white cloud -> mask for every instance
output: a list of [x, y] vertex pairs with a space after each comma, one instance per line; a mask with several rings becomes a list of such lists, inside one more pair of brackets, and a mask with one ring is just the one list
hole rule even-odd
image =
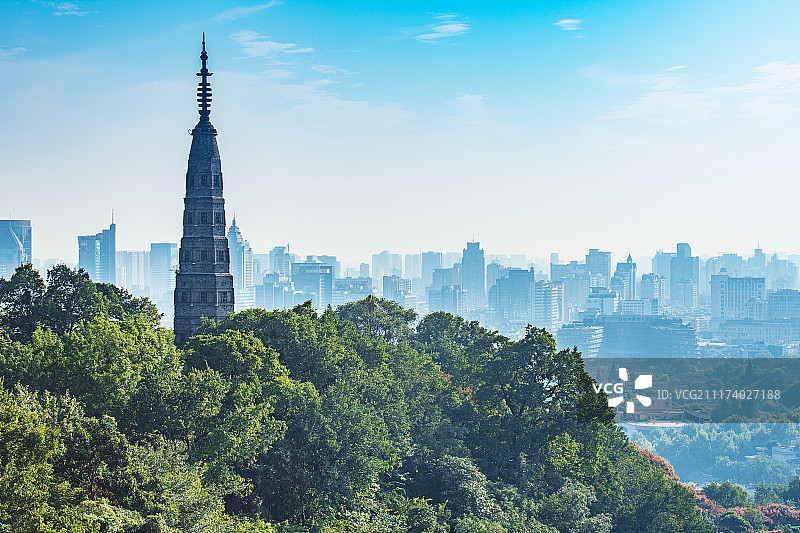
[[782, 61], [774, 61], [754, 68], [748, 81], [735, 85], [717, 85], [697, 86], [696, 80], [703, 78], [681, 74], [684, 66], [672, 67], [657, 75], [621, 76], [595, 71], [584, 71], [584, 75], [612, 84], [647, 82], [650, 87], [632, 103], [602, 115], [606, 119], [636, 119], [659, 124], [673, 124], [707, 120], [713, 118], [727, 118], [743, 116], [770, 121], [778, 120], [800, 111], [800, 63], [790, 63]]
[[299, 47], [294, 43], [280, 43], [275, 41], [271, 41], [268, 37], [252, 31], [242, 31], [235, 34], [231, 35], [232, 39], [241, 45], [243, 53], [249, 57], [272, 57], [278, 54], [295, 54], [312, 52], [314, 48], [306, 47]]
[[455, 14], [441, 14], [433, 17], [440, 22], [435, 23], [430, 27], [429, 32], [418, 35], [414, 38], [423, 42], [435, 42], [440, 39], [457, 36], [466, 33], [471, 29], [468, 20], [459, 20], [459, 15]]
[[567, 31], [573, 31], [582, 29], [581, 24], [584, 20], [576, 19], [563, 19], [553, 24], [558, 26]]
[[77, 2], [54, 2], [47, 4], [52, 6], [55, 10], [53, 14], [57, 16], [71, 15], [80, 16], [97, 13], [97, 11], [88, 11], [80, 8]]
[[684, 69], [687, 68], [686, 65], [678, 65], [674, 66], [663, 69], [666, 73], [667, 72]]
[[271, 1], [264, 3], [251, 6], [244, 6], [230, 9], [219, 14], [213, 20], [224, 21], [237, 20], [246, 17], [275, 6], [281, 5], [283, 2], [280, 0], [271, 0]]
[[0, 48], [0, 61], [11, 61], [23, 55], [27, 50], [22, 47], [15, 47], [13, 48]]
[[309, 67], [316, 72], [321, 74], [330, 75], [348, 75], [353, 73], [342, 68], [336, 66], [330, 65], [314, 65]]

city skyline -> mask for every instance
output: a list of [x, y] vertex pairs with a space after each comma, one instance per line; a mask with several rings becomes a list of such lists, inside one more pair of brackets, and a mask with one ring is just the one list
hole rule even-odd
[[355, 263], [385, 248], [398, 253], [461, 249], [466, 240], [480, 241], [487, 253], [524, 253], [534, 259], [557, 251], [564, 259], [580, 258], [586, 249], [599, 246], [617, 258], [648, 255], [688, 241], [698, 255], [766, 249], [798, 252], [791, 219], [798, 163], [793, 151], [799, 136], [792, 122], [800, 105], [800, 40], [790, 23], [799, 7], [785, 1], [765, 9], [739, 2], [653, 6], [594, 5], [586, 2], [531, 7], [513, 2], [489, 8], [478, 4], [353, 7], [277, 1], [222, 5], [209, 2], [153, 4], [148, 11], [108, 2], [21, 2], [1, 7], [0, 108], [12, 133], [0, 150], [10, 175], [2, 205], [10, 219], [32, 219], [36, 257], [76, 260], [75, 236], [95, 233], [116, 211], [118, 250], [143, 250], [152, 242], [178, 242], [186, 145], [199, 35], [204, 28], [215, 50], [217, 126], [226, 133], [220, 145], [228, 181], [228, 203], [254, 250], [267, 251], [280, 242], [307, 253], [332, 253]]

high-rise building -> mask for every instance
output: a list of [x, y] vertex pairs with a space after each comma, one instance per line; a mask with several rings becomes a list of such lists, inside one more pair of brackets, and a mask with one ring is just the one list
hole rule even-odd
[[405, 304], [406, 297], [410, 295], [412, 291], [412, 285], [411, 280], [400, 277], [396, 275], [391, 276], [383, 276], [383, 298], [385, 299], [394, 301], [404, 306]]
[[462, 261], [462, 273], [463, 287], [466, 292], [466, 310], [467, 312], [479, 309], [486, 305], [486, 270], [484, 254], [484, 250], [480, 248], [480, 242], [468, 242], [466, 249], [463, 250]]
[[78, 249], [79, 255], [78, 267], [86, 271], [93, 282], [116, 284], [116, 248], [115, 237], [116, 225], [112, 222], [108, 230], [103, 230], [97, 234], [78, 237]]
[[117, 283], [133, 294], [136, 297], [150, 297], [150, 252], [146, 251], [118, 251], [116, 260], [117, 274]]
[[292, 263], [292, 280], [295, 290], [312, 295], [312, 306], [319, 311], [323, 311], [327, 306], [332, 304], [333, 278], [333, 267], [313, 260], [313, 257], [309, 257], [306, 262]]
[[334, 278], [341, 278], [341, 263], [336, 256], [328, 255], [317, 255], [315, 259], [324, 264], [331, 266], [333, 270], [333, 274]]
[[255, 307], [254, 261], [252, 249], [248, 241], [244, 239], [234, 217], [227, 236], [230, 253], [230, 271], [233, 277], [235, 294], [236, 294], [235, 311], [239, 311]]
[[465, 292], [461, 285], [452, 285], [436, 288], [429, 288], [427, 291], [428, 307], [430, 312], [441, 311], [460, 316], [464, 315]]
[[611, 275], [611, 252], [600, 251], [599, 249], [590, 249], [588, 254], [585, 257], [585, 263], [587, 271], [590, 275], [597, 277], [597, 283], [591, 286], [608, 287]]
[[530, 314], [533, 325], [544, 328], [551, 332], [555, 332], [560, 327], [562, 320], [564, 304], [564, 298], [563, 285], [560, 283], [555, 283], [548, 281], [537, 281], [528, 289], [534, 291], [530, 300], [532, 307]]
[[433, 271], [436, 269], [442, 268], [443, 264], [443, 254], [439, 252], [428, 251], [422, 254], [421, 272], [422, 278], [422, 282], [425, 287], [430, 287], [433, 281]]
[[333, 296], [332, 306], [336, 307], [348, 303], [362, 300], [372, 294], [372, 280], [367, 275], [366, 277], [348, 278], [334, 279]]
[[653, 273], [642, 275], [641, 286], [641, 297], [647, 299], [657, 299], [659, 302], [659, 308], [663, 307], [664, 303], [667, 298], [667, 285], [666, 278], [662, 275]]
[[685, 309], [691, 309], [697, 305], [697, 295], [699, 288], [699, 258], [691, 256], [691, 249], [689, 243], [678, 243], [676, 255], [670, 259], [670, 265], [669, 273], [670, 287], [670, 298], [672, 306]]
[[507, 271], [506, 276], [497, 280], [496, 285], [497, 289], [496, 293], [497, 301], [495, 307], [499, 317], [506, 320], [531, 320], [535, 285], [535, 273], [533, 268], [527, 270], [512, 268]]
[[616, 291], [620, 296], [621, 300], [632, 300], [636, 299], [635, 289], [636, 283], [636, 263], [634, 263], [630, 254], [629, 254], [625, 263], [617, 263], [616, 270], [609, 284], [609, 288]]
[[30, 220], [0, 220], [0, 278], [9, 279], [14, 273], [17, 267], [23, 264], [32, 262], [32, 232]]
[[800, 319], [800, 291], [789, 289], [783, 289], [775, 291], [771, 291], [767, 293], [767, 297], [769, 316], [770, 321], [771, 320]]
[[180, 245], [179, 264], [174, 295], [174, 323], [175, 341], [178, 346], [183, 346], [200, 325], [203, 317], [219, 321], [234, 311], [234, 294], [233, 277], [230, 273], [230, 255], [225, 230], [225, 216], [220, 155], [216, 139], [217, 131], [210, 122], [211, 88], [208, 78], [212, 75], [207, 68], [207, 55], [203, 38], [199, 87], [197, 92], [200, 120], [191, 132], [192, 140], [186, 176], [186, 193], [184, 201], [183, 234]]
[[797, 286], [798, 272], [798, 266], [793, 262], [785, 259], [779, 259], [777, 254], [773, 254], [767, 265], [767, 279], [769, 288], [774, 290], [787, 289], [795, 289]]
[[150, 298], [163, 314], [162, 322], [165, 326], [174, 322], [174, 293], [176, 285], [176, 272], [179, 267], [177, 243], [152, 243], [149, 255], [150, 287]]
[[381, 282], [384, 275], [393, 275], [402, 276], [402, 255], [388, 252], [388, 250], [385, 250], [377, 254], [372, 254], [372, 277], [376, 284]]
[[761, 318], [753, 316], [754, 303], [766, 302], [766, 285], [765, 278], [745, 277], [731, 277], [724, 273], [712, 276], [711, 283], [711, 311], [712, 327], [716, 329], [722, 322], [747, 318]]
[[277, 246], [272, 249], [269, 254], [269, 266], [270, 272], [279, 274], [287, 277], [291, 275], [291, 258], [288, 245], [286, 246]]

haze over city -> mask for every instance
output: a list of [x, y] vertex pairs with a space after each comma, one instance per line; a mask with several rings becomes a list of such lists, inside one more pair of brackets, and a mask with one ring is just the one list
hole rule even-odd
[[227, 207], [257, 250], [288, 242], [301, 253], [332, 253], [356, 263], [379, 251], [460, 250], [466, 240], [479, 239], [488, 252], [580, 258], [590, 246], [611, 250], [615, 258], [640, 257], [688, 240], [697, 253], [797, 250], [794, 202], [797, 192], [797, 110], [800, 103], [800, 41], [793, 23], [800, 7], [793, 2], [774, 2], [767, 8], [744, 2], [678, 2], [663, 6], [581, 2], [539, 4], [379, 3], [368, 8], [309, 2], [272, 2], [221, 6], [215, 3], [22, 2], [0, 6], [0, 106], [5, 132], [0, 154], [5, 166], [3, 217], [32, 219], [36, 231], [34, 256], [77, 260], [75, 236], [107, 226], [113, 208], [118, 226], [118, 249], [145, 249], [149, 243], [178, 241], [189, 129], [196, 119], [193, 97], [200, 32], [206, 31], [215, 92], [214, 113], [226, 181]]

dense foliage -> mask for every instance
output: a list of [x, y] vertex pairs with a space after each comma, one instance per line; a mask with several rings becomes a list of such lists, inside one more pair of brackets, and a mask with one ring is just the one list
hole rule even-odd
[[629, 435], [636, 443], [668, 459], [682, 480], [705, 484], [708, 478], [719, 480], [730, 480], [743, 485], [752, 486], [761, 483], [786, 483], [800, 472], [799, 466], [771, 458], [772, 447], [779, 445], [788, 446], [794, 441], [800, 442], [800, 425], [787, 423], [732, 423], [728, 424], [691, 424], [681, 427], [661, 427], [648, 432], [632, 431]]
[[171, 331], [159, 327], [156, 308], [116, 287], [92, 283], [84, 273], [59, 266], [48, 272], [47, 283], [28, 265], [0, 285], [0, 531], [107, 531], [122, 532], [215, 531], [495, 533], [712, 532], [711, 518], [701, 513], [696, 492], [678, 482], [658, 457], [642, 453], [615, 427], [603, 393], [595, 394], [577, 351], [556, 351], [552, 335], [531, 326], [518, 342], [449, 314], [435, 313], [421, 319], [393, 302], [372, 298], [318, 314], [307, 304], [283, 311], [248, 310], [218, 323], [206, 322], [183, 350], [175, 349]]

